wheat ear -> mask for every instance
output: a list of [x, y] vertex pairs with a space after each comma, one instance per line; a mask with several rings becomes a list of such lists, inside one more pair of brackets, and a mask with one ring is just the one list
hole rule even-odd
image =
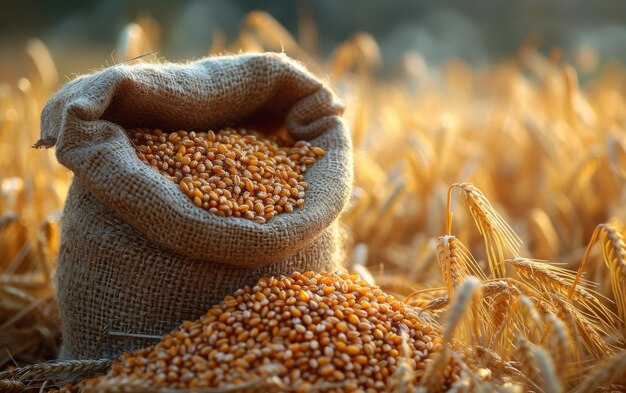
[[582, 307], [592, 315], [596, 317], [598, 321], [605, 324], [608, 328], [613, 329], [615, 328], [612, 322], [616, 320], [616, 315], [597, 299], [600, 295], [586, 288], [581, 285], [575, 286], [576, 276], [573, 272], [550, 264], [548, 262], [524, 258], [506, 259], [507, 263], [513, 266], [517, 273], [528, 282], [537, 284], [543, 291], [559, 293], [577, 301]]
[[618, 314], [623, 323], [626, 319], [626, 243], [621, 229], [621, 225], [615, 224], [606, 224], [602, 225], [601, 239], [603, 254], [603, 258], [610, 272], [612, 292], [616, 302]]
[[456, 183], [449, 187], [447, 199], [448, 209], [446, 224], [446, 234], [450, 235], [452, 219], [452, 215], [450, 208], [451, 191], [456, 188], [460, 189], [461, 199], [467, 207], [481, 235], [483, 236], [492, 278], [500, 278], [505, 276], [504, 260], [506, 252], [516, 258], [519, 254], [519, 250], [522, 244], [521, 240], [513, 230], [499, 214], [480, 190], [470, 183]]
[[570, 334], [574, 337], [580, 348], [580, 342], [594, 358], [599, 359], [613, 355], [616, 350], [612, 347], [601, 337], [606, 334], [597, 324], [582, 313], [565, 297], [559, 294], [553, 293], [550, 296], [550, 304], [555, 310], [550, 312], [554, 314], [560, 319], [569, 323]]
[[460, 240], [450, 235], [446, 235], [439, 238], [437, 246], [437, 258], [441, 268], [445, 286], [450, 295], [454, 294], [454, 289], [460, 285], [466, 278], [473, 276], [485, 281], [486, 277], [469, 251]]
[[470, 277], [460, 285], [454, 296], [451, 309], [447, 312], [446, 321], [443, 326], [443, 343], [441, 352], [428, 364], [420, 381], [419, 386], [425, 388], [427, 392], [439, 390], [443, 384], [450, 356], [449, 353], [449, 345], [455, 330], [459, 324], [463, 316], [465, 311], [469, 309], [475, 301], [475, 298], [481, 287], [481, 283], [477, 278]]
[[0, 373], [0, 379], [13, 379], [22, 381], [29, 380], [39, 380], [52, 379], [61, 374], [92, 373], [102, 372], [108, 369], [111, 363], [111, 359], [101, 359], [97, 360], [77, 360], [53, 361], [26, 366], [3, 372]]
[[503, 374], [508, 377], [519, 382], [525, 382], [536, 388], [539, 388], [534, 383], [527, 378], [525, 374], [521, 371], [517, 362], [511, 361], [504, 361], [500, 355], [495, 351], [493, 349], [480, 346], [475, 348], [479, 361], [493, 372], [495, 369], [497, 375]]
[[564, 381], [571, 353], [572, 353], [572, 342], [568, 331], [564, 323], [559, 318], [552, 314], [547, 314], [543, 317], [546, 328], [543, 343], [543, 344], [548, 350], [554, 362], [556, 374], [558, 375], [561, 381]]
[[558, 393], [562, 392], [563, 388], [558, 377], [556, 375], [554, 365], [552, 360], [545, 350], [531, 343], [525, 337], [519, 336], [517, 342], [517, 355], [519, 362], [527, 377], [541, 387], [543, 391]]
[[[499, 294], [509, 289], [508, 283], [504, 280], [490, 280], [482, 283], [483, 298], [488, 298]], [[428, 311], [434, 311], [442, 309], [450, 304], [450, 298], [447, 294], [433, 299], [424, 307], [420, 311], [420, 313]], [[420, 290], [415, 292], [408, 296], [410, 296], [429, 291], [430, 290]], [[436, 290], [440, 290], [444, 288], [433, 288]]]

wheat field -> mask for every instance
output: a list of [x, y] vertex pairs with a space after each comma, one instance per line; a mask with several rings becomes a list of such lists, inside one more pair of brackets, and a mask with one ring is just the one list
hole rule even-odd
[[[584, 392], [626, 391], [626, 244], [622, 222], [626, 220], [626, 68], [608, 58], [585, 84], [578, 82], [577, 67], [557, 52], [545, 57], [530, 42], [518, 49], [517, 56], [477, 69], [459, 59], [451, 59], [439, 68], [428, 67], [418, 53], [407, 53], [392, 75], [386, 80], [375, 77], [382, 60], [377, 42], [366, 33], [358, 33], [336, 47], [329, 58], [312, 58], [310, 44], [314, 25], [309, 21], [298, 41], [268, 14], [254, 11], [245, 18], [237, 38], [218, 34], [206, 54], [270, 51], [284, 51], [330, 82], [346, 105], [345, 118], [352, 132], [355, 158], [355, 185], [350, 204], [340, 220], [348, 235], [346, 247], [349, 269], [417, 309], [443, 331], [444, 349], [430, 364], [417, 385], [408, 368], [398, 367], [392, 392], [441, 391], [446, 365], [454, 360], [461, 372], [449, 390], [457, 392], [491, 391]], [[30, 148], [38, 138], [40, 113], [46, 101], [66, 79], [55, 70], [53, 56], [41, 41], [31, 40], [24, 49], [30, 64], [22, 79], [0, 83], [0, 371], [0, 391], [48, 391], [87, 373], [107, 368], [108, 361], [99, 359], [42, 363], [56, 358], [60, 344], [60, 329], [52, 279], [59, 245], [59, 219], [72, 174], [56, 162], [54, 151]], [[117, 52], [122, 62], [159, 61], [158, 22], [144, 16], [124, 29]]]

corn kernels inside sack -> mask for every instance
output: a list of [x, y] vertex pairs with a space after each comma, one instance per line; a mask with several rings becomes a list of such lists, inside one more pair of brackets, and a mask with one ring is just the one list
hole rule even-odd
[[293, 142], [250, 130], [226, 128], [215, 132], [176, 131], [168, 133], [158, 129], [132, 129], [128, 132], [140, 158], [176, 183], [195, 205], [219, 216], [240, 217], [263, 223], [281, 213], [288, 213], [304, 205], [305, 191], [308, 185], [304, 180], [305, 170], [324, 154], [324, 150], [305, 141]]
[[91, 386], [112, 386], [115, 380], [134, 381], [145, 386], [179, 388], [224, 386], [249, 382], [267, 375], [267, 367], [275, 365], [274, 375], [290, 388], [304, 388], [322, 384], [336, 384], [340, 387], [322, 391], [359, 391], [374, 392], [385, 391], [401, 357], [407, 360], [419, 379], [429, 360], [441, 347], [440, 333], [420, 320], [418, 316], [391, 296], [352, 275], [308, 272], [280, 278], [261, 278], [255, 286], [243, 288], [228, 296], [199, 320], [184, 322], [178, 330], [164, 337], [159, 344], [124, 356], [115, 362], [109, 374], [98, 381], [93, 381]]

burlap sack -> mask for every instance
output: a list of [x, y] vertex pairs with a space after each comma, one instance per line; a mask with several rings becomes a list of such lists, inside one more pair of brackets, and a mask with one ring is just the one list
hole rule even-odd
[[[75, 173], [63, 214], [61, 244], [56, 281], [66, 357], [81, 358], [114, 357], [122, 352], [152, 344], [156, 340], [144, 336], [159, 336], [175, 328], [182, 320], [198, 318], [226, 295], [243, 286], [252, 284], [262, 275], [278, 275], [295, 271], [334, 271], [340, 267], [341, 251], [337, 218], [348, 199], [352, 181], [351, 145], [347, 129], [339, 117], [342, 108], [327, 87], [298, 64], [279, 54], [255, 54], [204, 59], [190, 64], [154, 64], [120, 65], [71, 81], [48, 102], [42, 114], [42, 134], [38, 146], [56, 146], [57, 160]], [[194, 206], [175, 184], [140, 161], [124, 130], [131, 127], [152, 127], [166, 129], [204, 130], [244, 124], [274, 125], [283, 123], [295, 139], [307, 140], [326, 151], [326, 155], [306, 171], [305, 180], [309, 183], [304, 206], [290, 214], [280, 214], [265, 224], [234, 217], [218, 217]]]

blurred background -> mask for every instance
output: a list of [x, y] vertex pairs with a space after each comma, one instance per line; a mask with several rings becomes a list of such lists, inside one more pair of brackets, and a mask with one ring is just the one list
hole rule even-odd
[[153, 17], [159, 24], [159, 33], [162, 38], [159, 55], [169, 60], [204, 57], [216, 34], [223, 34], [227, 40], [236, 38], [244, 16], [253, 10], [263, 10], [270, 14], [296, 37], [302, 36], [302, 26], [298, 21], [309, 17], [317, 28], [315, 37], [308, 37], [307, 49], [323, 56], [329, 55], [336, 46], [358, 31], [368, 31], [379, 44], [386, 71], [390, 71], [408, 49], [418, 51], [429, 64], [437, 65], [449, 57], [460, 57], [474, 64], [484, 64], [499, 58], [511, 56], [526, 39], [537, 39], [542, 50], [547, 51], [557, 45], [567, 54], [574, 57], [592, 47], [599, 58], [615, 57], [626, 60], [626, 8], [620, 0], [598, 0], [591, 2], [576, 2], [564, 0], [447, 1], [377, 0], [256, 1], [184, 0], [179, 1], [149, 0], [23, 0], [19, 1], [2, 1], [0, 7], [0, 77], [5, 80], [17, 77], [23, 67], [19, 54], [30, 37], [39, 37], [50, 50], [62, 74], [86, 71], [114, 61], [116, 45], [125, 26], [142, 15]]

